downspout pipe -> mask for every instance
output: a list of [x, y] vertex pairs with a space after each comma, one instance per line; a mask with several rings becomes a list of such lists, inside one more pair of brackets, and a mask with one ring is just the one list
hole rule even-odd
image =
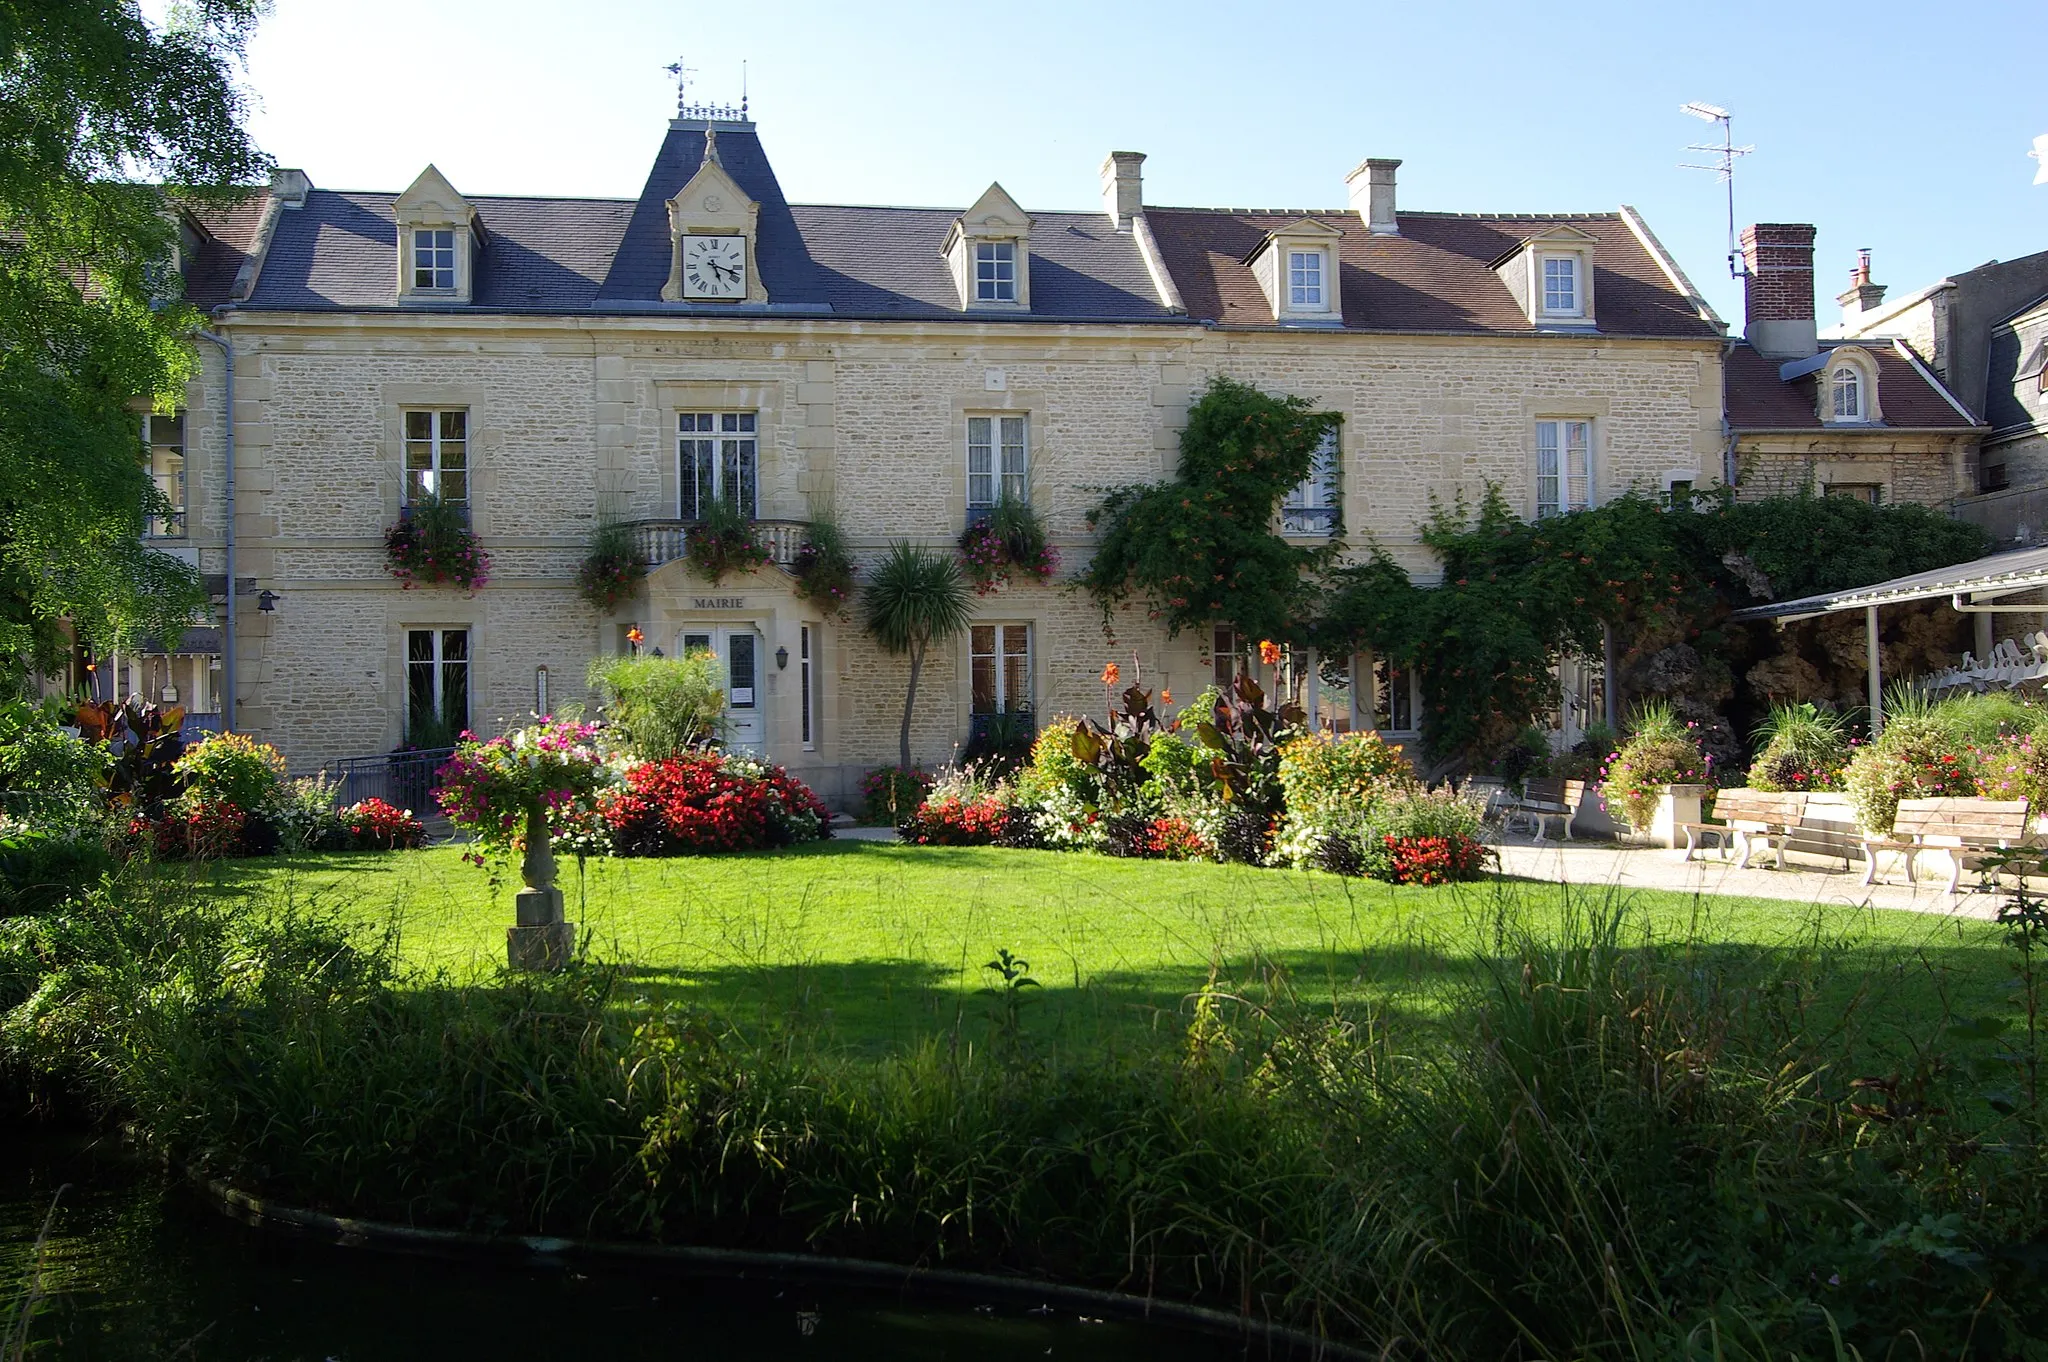
[[224, 403], [225, 572], [226, 580], [223, 633], [223, 699], [221, 720], [223, 731], [232, 732], [236, 730], [235, 711], [238, 700], [237, 679], [236, 609], [237, 605], [235, 396], [234, 383], [234, 353], [227, 337], [201, 328], [194, 335], [220, 348], [223, 357], [225, 378]]

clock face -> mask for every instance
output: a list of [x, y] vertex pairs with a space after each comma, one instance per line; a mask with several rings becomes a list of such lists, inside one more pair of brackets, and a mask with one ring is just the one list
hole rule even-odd
[[744, 240], [738, 236], [691, 235], [683, 239], [683, 281], [685, 298], [721, 299], [743, 299], [746, 295], [746, 252]]

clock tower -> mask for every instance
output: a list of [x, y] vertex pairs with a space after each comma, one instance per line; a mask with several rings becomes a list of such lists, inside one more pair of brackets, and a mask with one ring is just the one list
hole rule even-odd
[[717, 122], [706, 120], [704, 127], [705, 144], [702, 160], [694, 175], [667, 205], [672, 245], [671, 267], [660, 297], [665, 301], [711, 304], [765, 304], [769, 299], [758, 272], [755, 246], [760, 205], [744, 192], [722, 165], [717, 145]]

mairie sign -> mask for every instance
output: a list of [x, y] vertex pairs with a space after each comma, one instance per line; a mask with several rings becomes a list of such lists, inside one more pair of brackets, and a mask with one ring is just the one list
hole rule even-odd
[[741, 610], [746, 608], [746, 598], [739, 596], [692, 597], [692, 608], [699, 610]]

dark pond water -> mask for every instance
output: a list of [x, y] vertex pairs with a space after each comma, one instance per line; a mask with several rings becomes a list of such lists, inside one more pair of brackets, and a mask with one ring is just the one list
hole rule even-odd
[[921, 1301], [885, 1293], [680, 1276], [660, 1269], [516, 1266], [341, 1247], [300, 1232], [246, 1226], [224, 1216], [199, 1194], [139, 1166], [116, 1148], [87, 1140], [0, 1133], [0, 1357], [9, 1356], [7, 1333], [44, 1216], [65, 1183], [41, 1265], [49, 1298], [28, 1326], [27, 1358], [68, 1362], [176, 1359], [285, 1362], [376, 1362], [601, 1358], [868, 1359], [1007, 1361], [1011, 1359], [1218, 1359], [1268, 1356], [1266, 1347], [1133, 1321], [1088, 1321], [1066, 1306], [1035, 1314], [1026, 1302]]

